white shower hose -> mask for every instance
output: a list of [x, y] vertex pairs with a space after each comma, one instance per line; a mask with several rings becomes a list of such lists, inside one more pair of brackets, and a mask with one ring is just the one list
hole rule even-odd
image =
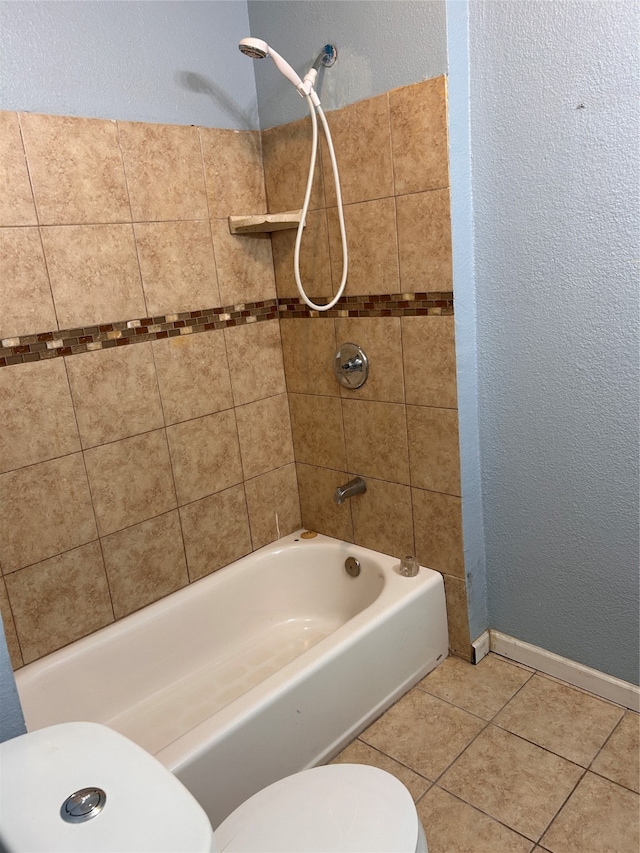
[[[294, 254], [294, 271], [296, 283], [301, 297], [309, 308], [319, 311], [326, 311], [334, 307], [344, 292], [348, 270], [348, 261], [347, 244], [338, 168], [331, 136], [327, 121], [319, 102], [315, 106], [311, 96], [304, 94], [309, 107], [312, 123], [312, 147], [309, 173], [300, 221], [297, 231]], [[311, 301], [305, 292], [300, 275], [300, 249], [304, 227], [309, 206], [317, 155], [318, 139], [318, 130], [316, 114], [316, 110], [321, 119], [329, 150], [335, 185], [342, 246], [343, 266], [341, 282], [338, 291], [331, 301], [322, 306]]]

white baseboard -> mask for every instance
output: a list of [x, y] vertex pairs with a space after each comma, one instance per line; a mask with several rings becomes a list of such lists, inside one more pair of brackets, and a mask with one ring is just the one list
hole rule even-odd
[[[608, 700], [638, 712], [640, 708], [640, 687], [588, 667], [572, 660], [560, 656], [497, 631], [490, 630], [490, 647], [491, 651], [535, 669]], [[483, 639], [483, 634], [476, 643]]]
[[478, 637], [475, 641], [471, 643], [472, 651], [472, 663], [477, 664], [491, 651], [490, 640], [490, 631], [486, 630], [483, 634]]

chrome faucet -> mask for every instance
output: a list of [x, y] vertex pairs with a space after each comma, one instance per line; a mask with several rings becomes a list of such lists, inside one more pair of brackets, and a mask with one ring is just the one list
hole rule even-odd
[[347, 499], [359, 494], [363, 494], [366, 490], [366, 482], [360, 477], [356, 477], [345, 484], [337, 488], [334, 494], [334, 501], [338, 504], [342, 504]]

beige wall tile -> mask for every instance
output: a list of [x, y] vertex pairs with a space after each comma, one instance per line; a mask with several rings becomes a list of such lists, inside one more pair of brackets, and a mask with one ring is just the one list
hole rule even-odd
[[243, 485], [238, 485], [180, 508], [180, 514], [185, 545], [190, 580], [194, 581], [235, 561], [252, 551], [249, 522]]
[[7, 573], [77, 547], [97, 538], [97, 530], [82, 455], [77, 453], [0, 475], [0, 561], [3, 571]]
[[271, 242], [269, 234], [231, 235], [227, 219], [211, 220], [221, 305], [232, 305], [275, 298], [276, 292]]
[[164, 423], [150, 342], [81, 354], [67, 360], [67, 367], [75, 411], [83, 447], [87, 448], [163, 427]]
[[237, 407], [235, 411], [242, 462], [242, 468], [245, 479], [253, 478], [275, 468], [279, 468], [294, 461], [294, 456], [288, 398], [285, 393]]
[[474, 853], [529, 853], [533, 848], [532, 842], [489, 817], [471, 806], [434, 785], [418, 804], [418, 813], [423, 826], [427, 827], [429, 848], [435, 851], [474, 851]]
[[21, 113], [20, 121], [40, 224], [47, 225], [123, 222], [131, 222], [131, 213], [116, 122], [89, 118]]
[[242, 481], [243, 476], [234, 410], [227, 410], [167, 427], [167, 433], [179, 506], [227, 488]]
[[[305, 292], [317, 305], [331, 300], [325, 297], [332, 296], [333, 290], [327, 219], [327, 211], [322, 209], [308, 212], [300, 248], [300, 276]], [[271, 238], [276, 285], [278, 297], [298, 297], [299, 293], [294, 275], [294, 250], [297, 234], [297, 228], [272, 233]]]
[[412, 404], [453, 408], [457, 407], [457, 395], [454, 326], [454, 316], [427, 316], [423, 317], [403, 317], [401, 321], [406, 401]]
[[628, 710], [619, 724], [591, 766], [591, 770], [640, 794], [640, 718], [638, 714]]
[[494, 720], [494, 724], [585, 767], [589, 766], [624, 714], [623, 709], [586, 693], [579, 692], [568, 686], [535, 674], [521, 690], [501, 711]]
[[416, 553], [422, 565], [464, 579], [464, 563], [462, 539], [461, 500], [459, 497], [414, 488], [412, 492]]
[[158, 430], [85, 450], [84, 455], [100, 535], [103, 536], [176, 508], [176, 498], [166, 438], [164, 430]]
[[450, 651], [468, 661], [471, 653], [468, 620], [468, 608], [465, 581], [457, 577], [445, 574], [444, 578]]
[[363, 399], [381, 402], [404, 402], [404, 385], [400, 318], [386, 317], [384, 318], [352, 318], [336, 320], [336, 333], [337, 345], [347, 342], [358, 343], [363, 349], [369, 362], [369, 375], [364, 385], [357, 389], [348, 389], [338, 385], [334, 377], [332, 377], [343, 397], [350, 399]]
[[126, 176], [134, 221], [181, 220], [207, 219], [208, 213], [203, 166], [198, 128], [181, 126], [130, 122], [118, 122], [119, 135], [123, 153]]
[[482, 721], [466, 712], [414, 688], [360, 735], [360, 739], [404, 764], [427, 779], [436, 779], [455, 758], [462, 752], [486, 724]]
[[63, 358], [42, 362], [16, 365], [0, 372], [0, 409], [3, 413], [3, 425], [0, 431], [0, 473], [64, 455], [80, 450], [80, 443]]
[[[302, 208], [309, 170], [312, 133], [310, 117], [266, 130], [262, 132], [262, 145], [268, 209], [272, 214]], [[310, 210], [325, 207], [321, 162], [318, 154], [310, 202]]]
[[338, 506], [333, 498], [336, 488], [349, 480], [349, 475], [344, 471], [339, 471], [297, 463], [296, 468], [298, 480], [302, 521], [304, 527], [347, 542], [354, 542], [354, 537], [350, 501]]
[[14, 671], [21, 667], [24, 663], [15, 627], [13, 616], [6, 589], [4, 578], [0, 578], [0, 613], [2, 617], [2, 626], [6, 640], [12, 666]]
[[[366, 99], [331, 112], [327, 116], [338, 163], [343, 202], [347, 204], [386, 197], [394, 195], [388, 98], [386, 94]], [[321, 132], [323, 173], [325, 180], [325, 192], [328, 206], [337, 204], [332, 168], [328, 148]]]
[[[532, 840], [537, 840], [572, 791], [583, 772], [579, 767], [522, 739], [489, 725], [475, 740], [439, 781], [440, 786]], [[585, 851], [594, 849], [586, 846]]]
[[21, 226], [37, 224], [36, 213], [20, 130], [17, 112], [0, 111], [0, 185], [3, 189], [0, 199], [0, 226]]
[[396, 203], [401, 292], [452, 291], [451, 237], [449, 191], [446, 189], [396, 197]]
[[340, 386], [334, 376], [332, 366], [337, 344], [333, 319], [300, 318], [293, 320], [282, 321], [280, 325], [285, 372], [288, 392], [316, 394], [327, 396], [340, 396]]
[[134, 230], [148, 314], [157, 315], [190, 311], [221, 305], [209, 220], [202, 221], [136, 223]]
[[224, 330], [234, 401], [236, 405], [240, 405], [277, 394], [284, 393], [286, 390], [279, 323], [278, 319], [229, 328]]
[[446, 78], [442, 76], [394, 90], [389, 95], [395, 188], [397, 194], [412, 193], [449, 186], [446, 98]]
[[99, 543], [95, 541], [15, 572], [5, 578], [25, 663], [30, 662], [101, 628], [113, 621], [113, 612]]
[[44, 248], [60, 328], [70, 328], [127, 319], [145, 317], [146, 310], [132, 229], [132, 225], [82, 225], [72, 226], [49, 227], [41, 229]]
[[175, 510], [102, 538], [102, 546], [106, 569], [116, 620], [185, 586], [189, 582], [178, 511]]
[[640, 847], [640, 822], [638, 818], [639, 804], [637, 795], [591, 773], [587, 772], [542, 838], [543, 849], [559, 853], [607, 853], [611, 851], [618, 853], [635, 853]]
[[457, 410], [429, 407], [407, 406], [407, 418], [411, 479], [411, 484], [416, 487], [459, 496], [461, 493]]
[[164, 413], [165, 423], [170, 424], [195, 418], [232, 407], [233, 402], [224, 336], [221, 330], [204, 333], [174, 337], [152, 342], [153, 352]]
[[341, 470], [346, 470], [345, 442], [340, 398], [334, 397], [325, 397], [310, 395], [290, 394], [289, 399], [295, 456], [297, 462]]
[[256, 131], [240, 131], [201, 127], [199, 131], [201, 140], [210, 215], [214, 219], [232, 215], [255, 214], [265, 213], [267, 209], [262, 160], [260, 133]]
[[[349, 262], [349, 269], [346, 290], [346, 295], [390, 293], [397, 293], [400, 289], [395, 203], [393, 197], [345, 206], [344, 213]], [[328, 209], [329, 237], [334, 286], [336, 293], [340, 283], [342, 274], [342, 248], [339, 228], [337, 208]]]
[[348, 470], [365, 477], [369, 476], [391, 482], [409, 484], [409, 465], [405, 405], [400, 404], [359, 400], [344, 400], [342, 402], [348, 466]]
[[39, 232], [37, 228], [21, 228], [0, 228], [0, 301], [2, 308], [0, 315], [0, 338], [5, 338], [47, 331], [58, 328]]
[[407, 486], [368, 478], [366, 494], [350, 499], [354, 529], [354, 540], [356, 544], [399, 558], [414, 553], [414, 542], [411, 506], [411, 489]]
[[255, 550], [297, 530], [302, 526], [295, 464], [292, 463], [246, 481], [245, 488], [251, 533], [252, 545]]

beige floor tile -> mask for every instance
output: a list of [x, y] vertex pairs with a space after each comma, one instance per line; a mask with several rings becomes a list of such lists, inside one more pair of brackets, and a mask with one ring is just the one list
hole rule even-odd
[[510, 701], [494, 720], [495, 724], [534, 743], [584, 767], [588, 766], [622, 717], [623, 711], [617, 706], [554, 681], [534, 675], [521, 691]]
[[532, 849], [532, 842], [455, 797], [434, 785], [422, 798], [417, 805], [419, 817], [424, 827], [430, 853], [529, 853]]
[[640, 793], [640, 718], [638, 714], [632, 711], [627, 711], [615, 730], [590, 767], [591, 770], [623, 786]]
[[476, 666], [454, 657], [449, 657], [419, 683], [418, 687], [467, 711], [489, 720], [503, 707], [532, 675], [532, 672], [507, 662], [490, 653]]
[[583, 772], [582, 768], [490, 724], [444, 775], [439, 783], [442, 787], [534, 841], [538, 839], [572, 790]]
[[431, 780], [435, 780], [473, 739], [481, 730], [485, 724], [479, 719], [422, 691], [414, 689], [407, 694], [360, 736], [362, 740]]
[[541, 840], [545, 848], [556, 853], [636, 853], [640, 847], [640, 796], [588, 771]]
[[362, 764], [379, 768], [391, 774], [401, 781], [410, 792], [414, 801], [418, 800], [427, 790], [431, 784], [428, 780], [413, 771], [407, 767], [359, 740], [355, 740], [329, 763]]

